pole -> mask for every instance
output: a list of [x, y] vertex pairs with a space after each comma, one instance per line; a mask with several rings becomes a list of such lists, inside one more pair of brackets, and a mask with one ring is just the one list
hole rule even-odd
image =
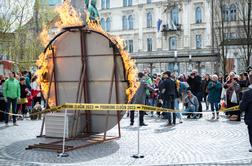
[[140, 112], [138, 109], [138, 123], [137, 138], [137, 154], [133, 155], [132, 157], [137, 159], [140, 158], [144, 158], [144, 155], [140, 155]]
[[68, 122], [66, 121], [67, 115], [67, 110], [65, 110], [64, 119], [64, 126], [63, 137], [62, 152], [63, 153], [58, 154], [58, 157], [66, 157], [70, 156], [66, 153], [65, 152], [65, 141], [66, 131], [66, 127], [69, 125], [65, 124]]

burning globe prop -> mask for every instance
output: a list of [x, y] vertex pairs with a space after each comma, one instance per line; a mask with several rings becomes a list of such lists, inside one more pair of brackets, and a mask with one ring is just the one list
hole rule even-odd
[[[131, 100], [138, 86], [136, 79], [136, 68], [133, 60], [131, 60], [124, 48], [123, 42], [120, 38], [112, 36], [105, 32], [97, 22], [87, 21], [87, 25], [84, 26], [79, 20], [78, 15], [72, 11], [68, 4], [64, 4], [61, 8], [62, 12], [59, 12], [61, 16], [61, 20], [57, 25], [62, 28], [59, 34], [54, 37], [47, 45], [44, 52], [40, 56], [37, 62], [39, 69], [37, 72], [44, 96], [47, 100], [48, 107], [69, 103], [95, 103], [124, 104]], [[103, 111], [96, 111], [90, 110], [88, 111], [68, 111], [67, 118], [67, 129], [68, 127], [67, 137], [70, 138], [84, 134], [97, 133], [102, 133], [107, 131], [117, 125], [125, 112], [116, 112], [107, 110]], [[49, 137], [62, 137], [64, 122], [64, 113], [50, 113], [45, 116], [45, 135]], [[48, 40], [46, 31], [41, 32], [46, 40]], [[70, 12], [72, 16], [66, 16]], [[69, 19], [62, 19], [66, 17]]]

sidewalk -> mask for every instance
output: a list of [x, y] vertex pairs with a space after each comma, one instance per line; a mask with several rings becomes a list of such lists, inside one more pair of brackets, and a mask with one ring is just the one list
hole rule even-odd
[[[35, 138], [40, 133], [41, 121], [33, 121], [29, 120], [19, 121], [19, 126], [11, 126], [6, 128], [2, 122], [0, 125], [0, 164], [5, 166], [10, 165], [54, 165], [74, 165], [78, 166], [87, 165], [248, 165], [252, 166], [252, 153], [248, 153], [249, 144], [246, 125], [242, 122], [230, 122], [222, 118], [216, 121], [209, 120], [205, 117], [198, 120], [191, 120], [184, 119], [184, 123], [171, 127], [164, 126], [167, 122], [156, 117], [152, 118], [147, 115], [145, 122], [149, 125], [145, 127], [141, 127], [141, 138], [140, 143], [141, 153], [146, 157], [142, 159], [135, 159], [130, 157], [137, 152], [137, 126], [129, 126], [129, 119], [125, 117], [121, 122], [122, 139], [117, 140], [84, 148], [70, 152], [68, 158], [57, 158], [57, 153], [39, 150], [24, 150], [28, 145], [36, 143], [45, 138]], [[116, 134], [118, 128], [114, 128], [109, 132]]]

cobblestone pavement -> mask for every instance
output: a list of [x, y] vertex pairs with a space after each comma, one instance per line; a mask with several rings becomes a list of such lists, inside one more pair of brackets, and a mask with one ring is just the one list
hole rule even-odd
[[[184, 119], [184, 123], [169, 127], [165, 126], [167, 122], [156, 117], [152, 118], [147, 115], [145, 122], [149, 125], [140, 129], [140, 153], [146, 157], [142, 159], [135, 159], [130, 157], [137, 152], [137, 126], [129, 126], [129, 119], [124, 117], [121, 123], [122, 138], [117, 140], [95, 145], [69, 152], [69, 157], [65, 158], [57, 158], [57, 153], [40, 150], [24, 150], [28, 145], [45, 141], [45, 138], [36, 138], [40, 131], [41, 121], [33, 121], [29, 120], [19, 121], [19, 126], [10, 126], [6, 128], [3, 123], [0, 123], [0, 165], [6, 166], [9, 165], [17, 166], [22, 165], [27, 166], [44, 165], [42, 166], [51, 165], [55, 166], [62, 165], [74, 165], [78, 166], [87, 165], [180, 165], [196, 166], [236, 165], [252, 165], [252, 153], [248, 153], [249, 144], [246, 126], [243, 122], [230, 122], [223, 118], [216, 121], [208, 120], [208, 116], [198, 120], [191, 120]], [[110, 134], [116, 134], [117, 128], [110, 130]], [[81, 141], [75, 141], [74, 144], [79, 144]]]

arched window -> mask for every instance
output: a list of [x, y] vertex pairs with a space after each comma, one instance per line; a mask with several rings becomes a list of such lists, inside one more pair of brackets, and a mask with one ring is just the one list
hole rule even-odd
[[128, 22], [130, 23], [128, 23], [130, 31], [131, 30], [133, 30], [133, 16], [131, 15], [129, 16], [128, 17]]
[[111, 19], [109, 18], [107, 18], [106, 23], [106, 31], [109, 32], [111, 31]]
[[177, 37], [173, 36], [175, 37], [170, 37], [169, 40], [169, 49], [172, 50], [176, 50], [177, 48]]
[[105, 29], [106, 31], [105, 27], [106, 29], [105, 23], [106, 25], [105, 20], [104, 18], [101, 18], [101, 22], [100, 20], [101, 24], [102, 27], [104, 31]]
[[200, 7], [197, 7], [195, 11], [195, 17], [196, 23], [201, 23], [202, 21], [202, 12]]
[[178, 25], [179, 23], [179, 15], [178, 17], [179, 13], [178, 9], [176, 6], [173, 10], [172, 8], [171, 14], [171, 18], [172, 22], [174, 25]]
[[224, 21], [228, 21], [229, 17], [229, 10], [227, 6], [225, 4], [222, 9], [223, 10], [222, 13], [223, 17], [222, 15]]
[[106, 0], [106, 9], [109, 9], [110, 7], [110, 0]]
[[122, 21], [122, 26], [123, 30], [127, 30], [127, 17], [125, 16], [123, 16]]
[[106, 0], [101, 0], [101, 8], [104, 9], [105, 9], [106, 4]]
[[147, 14], [147, 28], [148, 28], [152, 27], [152, 14], [153, 13], [149, 12]]
[[230, 16], [229, 20], [231, 21], [235, 21], [236, 19], [236, 5], [232, 4], [230, 7]]

